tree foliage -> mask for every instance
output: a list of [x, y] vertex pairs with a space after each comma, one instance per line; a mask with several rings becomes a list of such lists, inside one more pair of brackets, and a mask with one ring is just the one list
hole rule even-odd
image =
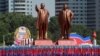
[[5, 13], [7, 14], [0, 14], [0, 41], [2, 44], [3, 35], [6, 39], [5, 38], [6, 42], [6, 43], [10, 43], [8, 42], [13, 43], [13, 34], [14, 36], [13, 32], [14, 33], [16, 29], [17, 28], [21, 26], [24, 26], [28, 28], [29, 28], [29, 29], [31, 32], [32, 37], [36, 38], [35, 37], [36, 35], [36, 31], [35, 24], [36, 18], [33, 18], [33, 17], [29, 15], [25, 16], [24, 14], [10, 13]]
[[86, 36], [88, 36], [92, 34], [92, 31], [85, 26], [81, 25], [72, 25], [71, 32], [76, 32], [76, 33], [81, 35], [85, 37]]
[[50, 18], [49, 27], [48, 29], [52, 36], [51, 38], [54, 42], [55, 41], [59, 38], [60, 32], [59, 28], [60, 30], [58, 22], [57, 20], [58, 20], [56, 16], [55, 16]]
[[[14, 33], [16, 29], [17, 28], [21, 26], [25, 26], [26, 27], [30, 30], [32, 38], [36, 39], [37, 33], [36, 34], [37, 31], [35, 26], [36, 20], [36, 18], [29, 15], [26, 16], [26, 15], [15, 13], [8, 13], [4, 14], [0, 14], [0, 43], [4, 42], [2, 41], [4, 36], [5, 38], [6, 44], [12, 44], [14, 40], [13, 35], [14, 37]], [[57, 20], [58, 20], [56, 16], [54, 16], [50, 18], [48, 29], [48, 37], [54, 41], [57, 41], [55, 40], [59, 39], [60, 33], [60, 28]], [[91, 35], [92, 31], [93, 30], [88, 29], [86, 26], [80, 25], [72, 25], [71, 32], [75, 32], [81, 35], [86, 36]], [[98, 41], [100, 38], [99, 39], [100, 31], [98, 31], [97, 33], [97, 37]], [[99, 41], [97, 42], [99, 43]]]

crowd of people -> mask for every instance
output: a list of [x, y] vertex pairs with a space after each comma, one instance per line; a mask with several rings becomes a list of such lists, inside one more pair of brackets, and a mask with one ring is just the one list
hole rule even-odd
[[72, 55], [77, 56], [100, 56], [100, 47], [99, 46], [89, 47], [91, 46], [86, 47], [85, 45], [85, 47], [73, 46], [68, 47], [70, 46], [35, 46], [27, 47], [29, 46], [25, 47], [19, 47], [15, 46], [17, 47], [7, 47], [3, 48], [5, 47], [1, 48], [0, 49], [0, 56], [74, 56]]

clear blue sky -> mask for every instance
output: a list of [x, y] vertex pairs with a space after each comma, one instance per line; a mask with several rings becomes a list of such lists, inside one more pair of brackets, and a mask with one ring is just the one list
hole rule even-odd
[[37, 4], [38, 6], [42, 3], [46, 4], [45, 5], [45, 8], [49, 11], [50, 15], [51, 16], [55, 16], [55, 0], [34, 0], [33, 3], [34, 7], [33, 8], [34, 10], [33, 10], [35, 18], [36, 16], [37, 18], [37, 14], [35, 10], [35, 5]]

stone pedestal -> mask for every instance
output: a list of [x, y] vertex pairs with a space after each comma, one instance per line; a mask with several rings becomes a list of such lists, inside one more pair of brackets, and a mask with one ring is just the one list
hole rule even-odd
[[53, 40], [35, 40], [35, 45], [37, 45], [48, 46], [54, 45], [52, 41]]
[[76, 44], [76, 42], [72, 40], [58, 40], [58, 45], [63, 46], [75, 46]]

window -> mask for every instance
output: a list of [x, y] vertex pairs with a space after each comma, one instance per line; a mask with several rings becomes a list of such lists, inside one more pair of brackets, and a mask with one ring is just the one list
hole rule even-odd
[[26, 2], [29, 3], [29, 1]]
[[25, 8], [13, 8], [16, 10], [25, 10]]
[[79, 23], [77, 20], [76, 23]]
[[84, 23], [82, 21], [79, 23]]
[[66, 4], [69, 5], [69, 3]]
[[87, 10], [83, 11], [86, 12], [87, 12]]
[[77, 9], [76, 12], [79, 12]]
[[75, 9], [75, 7], [72, 8]]
[[75, 8], [78, 9], [78, 7]]
[[25, 4], [15, 4], [15, 6], [25, 6]]
[[72, 22], [75, 23], [75, 21]]
[[75, 19], [78, 20], [78, 18]]
[[56, 9], [61, 9], [63, 7], [56, 7]]
[[80, 16], [83, 16], [83, 14], [80, 14]]
[[74, 10], [73, 12], [75, 12]]
[[80, 7], [80, 9], [83, 9], [83, 7]]
[[79, 12], [84, 12], [82, 10]]
[[80, 20], [83, 20], [83, 18], [80, 18]]
[[75, 16], [79, 16], [79, 14], [75, 14]]
[[78, 5], [78, 3], [75, 4]]
[[83, 5], [81, 2], [80, 5]]
[[25, 2], [25, 0], [15, 0], [13, 1], [17, 3], [21, 2]]

